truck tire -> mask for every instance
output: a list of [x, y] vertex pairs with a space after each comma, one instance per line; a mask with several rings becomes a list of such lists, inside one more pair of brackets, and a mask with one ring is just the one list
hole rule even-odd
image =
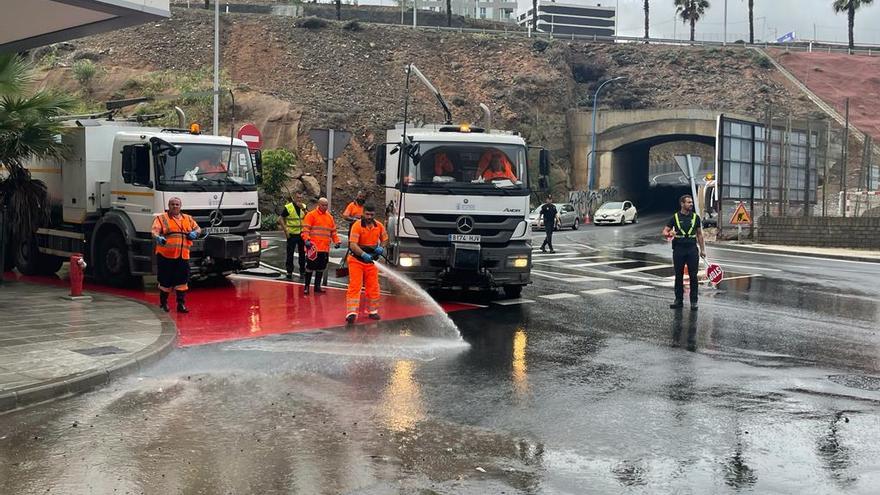
[[99, 242], [95, 264], [95, 271], [101, 281], [109, 285], [117, 287], [123, 287], [131, 285], [134, 280], [131, 274], [128, 256], [128, 249], [122, 236], [117, 233], [113, 233], [104, 238]]
[[511, 299], [515, 299], [520, 297], [524, 286], [518, 285], [506, 285], [502, 287], [505, 297]]
[[36, 244], [35, 239], [31, 239], [15, 243], [10, 246], [15, 267], [24, 275], [51, 275], [57, 272], [61, 267], [64, 260], [59, 257], [43, 254], [38, 251]]

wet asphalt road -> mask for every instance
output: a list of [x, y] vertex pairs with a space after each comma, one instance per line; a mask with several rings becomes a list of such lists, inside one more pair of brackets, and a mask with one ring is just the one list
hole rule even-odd
[[[464, 338], [434, 317], [304, 333], [178, 349], [148, 370], [92, 393], [0, 417], [0, 493], [655, 493], [876, 493], [880, 478], [880, 339], [879, 265], [709, 250], [734, 279], [715, 290], [704, 290], [699, 312], [669, 310], [668, 246], [656, 237], [663, 219], [655, 216], [632, 226], [594, 228], [556, 234], [557, 255], [536, 255], [536, 280], [518, 301], [467, 299], [487, 307], [450, 314]], [[269, 264], [278, 264], [277, 248], [266, 257]]]

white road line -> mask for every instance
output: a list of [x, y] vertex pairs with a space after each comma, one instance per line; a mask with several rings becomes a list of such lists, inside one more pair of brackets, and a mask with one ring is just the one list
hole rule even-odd
[[577, 295], [568, 293], [558, 293], [556, 294], [542, 295], [538, 297], [540, 297], [545, 299], [554, 300], [571, 298], [575, 298], [578, 297]]
[[654, 288], [654, 286], [646, 285], [632, 285], [628, 286], [622, 286], [618, 288], [620, 289], [634, 291], [641, 290], [650, 289]]
[[641, 262], [638, 260], [620, 260], [616, 261], [607, 261], [601, 262], [583, 263], [573, 264], [567, 266], [574, 268], [587, 267], [604, 265], [617, 264], [630, 263], [634, 263]]
[[784, 270], [762, 267], [758, 267], [750, 265], [744, 265], [724, 262], [722, 268], [730, 266], [735, 267], [752, 270], [763, 271], [781, 272]]
[[614, 271], [606, 272], [607, 274], [612, 275], [617, 275], [630, 273], [647, 271], [656, 270], [660, 269], [673, 268], [673, 265], [667, 265], [659, 264], [657, 265], [652, 265], [641, 267], [627, 269], [623, 269]]
[[723, 281], [727, 281], [741, 279], [759, 277], [763, 276], [759, 274], [748, 274], [750, 275], [745, 275], [730, 277], [724, 277]]
[[532, 270], [532, 275], [551, 279], [566, 283], [589, 282], [606, 281], [610, 279], [605, 278], [582, 276], [577, 276], [571, 277], [564, 274], [551, 272], [547, 272], [536, 270]]
[[[579, 253], [573, 252], [568, 252], [542, 253], [538, 250], [537, 254], [533, 254], [533, 258], [537, 257], [541, 257], [562, 256], [575, 255]], [[535, 253], [534, 249], [532, 253]]]
[[536, 301], [532, 300], [523, 298], [519, 298], [517, 299], [513, 299], [498, 301], [493, 301], [493, 304], [505, 306], [521, 304], [533, 303]]
[[740, 250], [713, 246], [711, 250], [716, 250], [734, 252], [741, 254], [750, 254], [762, 256], [769, 256], [788, 257], [806, 259], [810, 259], [822, 261], [828, 261], [844, 263], [866, 264], [876, 266], [879, 262], [874, 262], [850, 260], [846, 260], [814, 256], [774, 253], [763, 251], [760, 252], [756, 251]]
[[595, 289], [579, 291], [583, 294], [590, 295], [600, 295], [613, 293], [617, 293], [620, 291], [613, 289], [602, 288], [598, 289]]
[[577, 256], [573, 257], [562, 258], [546, 259], [533, 259], [533, 263], [548, 263], [560, 261], [568, 261], [579, 260], [596, 259], [603, 258], [603, 256]]

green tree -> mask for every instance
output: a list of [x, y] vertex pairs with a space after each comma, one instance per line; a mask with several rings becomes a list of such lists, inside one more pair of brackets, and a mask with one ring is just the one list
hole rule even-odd
[[296, 156], [291, 151], [281, 148], [269, 150], [262, 154], [263, 177], [262, 188], [266, 193], [274, 195], [280, 193], [285, 184], [289, 178], [288, 173], [296, 166]]
[[649, 0], [644, 0], [644, 30], [645, 30], [644, 34], [644, 38], [647, 40], [649, 37]]
[[873, 0], [834, 0], [833, 7], [836, 13], [847, 12], [848, 18], [848, 33], [849, 49], [854, 50], [854, 37], [853, 32], [854, 28], [855, 14], [862, 6], [866, 6], [872, 4]]
[[0, 166], [7, 172], [7, 176], [0, 184], [0, 202], [8, 207], [10, 232], [13, 239], [22, 239], [30, 235], [49, 217], [46, 205], [46, 187], [42, 182], [32, 180], [30, 173], [24, 166], [29, 159], [61, 158], [66, 148], [55, 139], [62, 131], [62, 124], [54, 118], [69, 112], [73, 107], [73, 99], [47, 90], [32, 90], [33, 68], [26, 60], [15, 54], [0, 54]]
[[690, 23], [690, 40], [695, 41], [695, 25], [703, 16], [710, 5], [708, 0], [674, 0], [676, 11], [684, 22]]

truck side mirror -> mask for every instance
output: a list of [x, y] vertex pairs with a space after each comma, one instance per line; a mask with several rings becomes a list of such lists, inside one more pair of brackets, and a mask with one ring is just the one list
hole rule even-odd
[[539, 156], [539, 172], [541, 176], [548, 176], [550, 173], [550, 155], [549, 150], [541, 149]]
[[[387, 145], [383, 143], [376, 147], [376, 155], [374, 163], [376, 174], [376, 183], [381, 186], [385, 186], [386, 180]], [[392, 154], [395, 152], [393, 149]]]
[[257, 184], [262, 184], [262, 178], [263, 174], [262, 165], [262, 157], [261, 150], [257, 150], [252, 153], [254, 162], [255, 176], [255, 180]]

